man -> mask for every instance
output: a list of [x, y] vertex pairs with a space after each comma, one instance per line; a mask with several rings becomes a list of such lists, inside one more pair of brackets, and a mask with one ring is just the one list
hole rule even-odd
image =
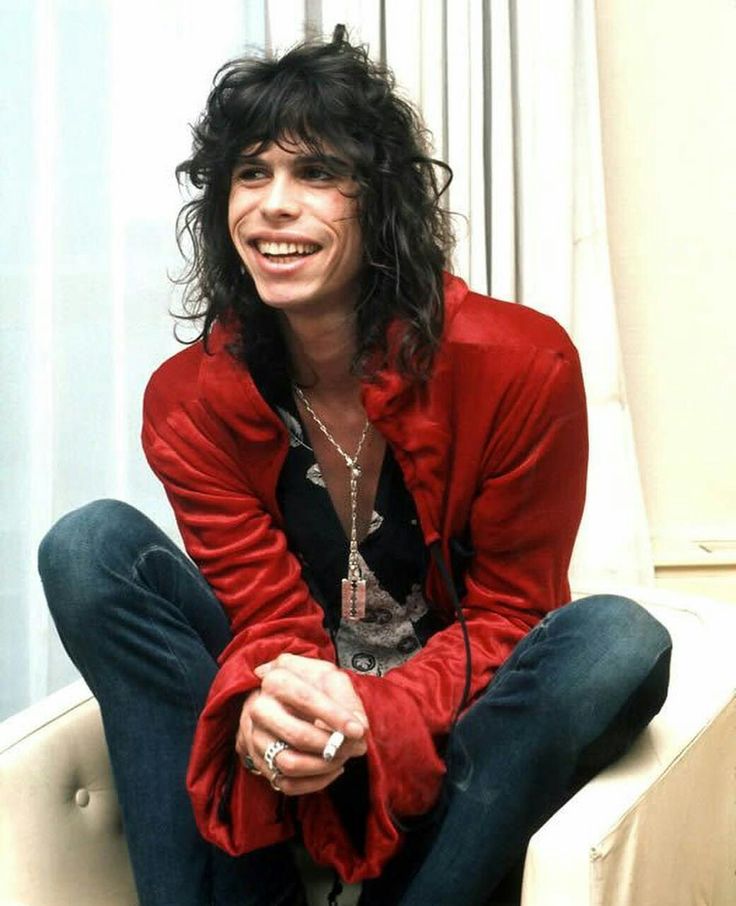
[[62, 519], [41, 545], [41, 569], [49, 603], [65, 644], [100, 702], [142, 904], [288, 904], [304, 902], [292, 842], [300, 836], [311, 855], [349, 881], [364, 880], [363, 904], [484, 904], [507, 870], [522, 856], [529, 836], [587, 777], [621, 753], [661, 705], [666, 694], [670, 644], [666, 631], [634, 602], [605, 595], [570, 604], [566, 573], [583, 503], [587, 447], [584, 397], [577, 353], [559, 325], [534, 311], [477, 295], [446, 271], [452, 238], [435, 163], [424, 146], [423, 128], [415, 111], [395, 93], [391, 77], [338, 29], [332, 43], [304, 43], [279, 59], [239, 59], [221, 69], [195, 132], [193, 154], [177, 170], [198, 192], [182, 211], [179, 232], [193, 241], [186, 296], [190, 316], [203, 319], [200, 340], [162, 365], [149, 382], [144, 405], [143, 447], [171, 502], [192, 564], [145, 517], [125, 504], [100, 501]]

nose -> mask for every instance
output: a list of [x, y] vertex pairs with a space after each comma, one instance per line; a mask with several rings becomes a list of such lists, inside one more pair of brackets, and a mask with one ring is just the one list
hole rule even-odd
[[288, 173], [275, 173], [269, 183], [263, 194], [261, 207], [264, 217], [275, 220], [289, 219], [298, 217], [300, 210], [300, 203], [298, 195], [298, 187]]

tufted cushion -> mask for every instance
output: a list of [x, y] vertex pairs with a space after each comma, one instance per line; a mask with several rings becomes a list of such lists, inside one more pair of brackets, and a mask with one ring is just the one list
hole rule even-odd
[[137, 902], [98, 707], [81, 681], [59, 691], [1, 725], [0, 738], [0, 901], [5, 906], [136, 906]]
[[[0, 906], [138, 906], [98, 705], [81, 680], [53, 694], [0, 725]], [[332, 884], [332, 873], [313, 864], [305, 852], [301, 852], [299, 865], [307, 886], [310, 903], [325, 904]], [[341, 906], [353, 906], [359, 894], [359, 885], [348, 885], [341, 898]]]

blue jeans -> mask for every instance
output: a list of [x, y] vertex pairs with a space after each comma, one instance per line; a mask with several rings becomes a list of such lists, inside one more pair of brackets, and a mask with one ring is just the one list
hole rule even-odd
[[[233, 859], [204, 841], [197, 832], [184, 782], [194, 728], [217, 668], [216, 658], [231, 638], [227, 621], [214, 594], [192, 563], [150, 520], [126, 504], [103, 499], [67, 515], [54, 526], [40, 545], [39, 566], [49, 606], [65, 647], [100, 704], [141, 906], [290, 906], [304, 902], [291, 844], [280, 844]], [[659, 709], [666, 697], [670, 647], [668, 632], [639, 606], [619, 596], [600, 596], [571, 604], [550, 614], [522, 640], [487, 689], [457, 724], [447, 749], [448, 772], [439, 806], [407, 833], [407, 843], [380, 878], [364, 883], [363, 906], [487, 904], [490, 892], [524, 852], [529, 836], [588, 778], [620, 755]]]

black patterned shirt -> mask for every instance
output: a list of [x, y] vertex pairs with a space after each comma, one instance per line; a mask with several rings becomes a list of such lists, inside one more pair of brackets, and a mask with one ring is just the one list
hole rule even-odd
[[[290, 448], [279, 479], [278, 496], [290, 549], [300, 558], [303, 574], [311, 593], [325, 610], [325, 624], [334, 639], [340, 666], [353, 671], [381, 675], [410, 658], [442, 624], [423, 598], [422, 587], [427, 566], [427, 553], [413, 500], [405, 486], [402, 473], [387, 445], [368, 532], [359, 544], [359, 562], [366, 585], [366, 616], [360, 621], [341, 620], [341, 580], [347, 576], [348, 540], [333, 505], [295, 405], [292, 399], [288, 405], [275, 407], [290, 433]], [[346, 466], [345, 481], [350, 480]]]

